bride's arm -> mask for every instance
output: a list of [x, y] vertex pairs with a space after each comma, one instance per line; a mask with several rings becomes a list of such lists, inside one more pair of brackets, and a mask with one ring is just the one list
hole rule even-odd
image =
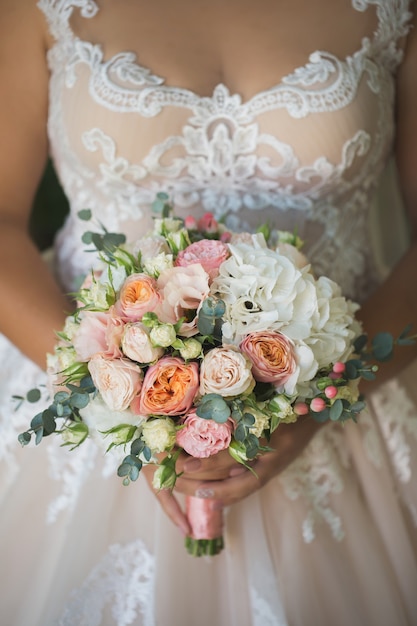
[[64, 311], [68, 304], [55, 283], [28, 234], [28, 222], [34, 195], [45, 164], [47, 153], [46, 123], [48, 102], [48, 70], [46, 62], [46, 46], [43, 17], [33, 0], [4, 0], [0, 6], [0, 83], [2, 90], [0, 101], [0, 279], [1, 290], [0, 330], [34, 361], [44, 368], [46, 352], [52, 349], [54, 342], [54, 329], [61, 329], [65, 317]]
[[[412, 333], [417, 334], [417, 162], [417, 15], [414, 15], [414, 27], [408, 38], [405, 59], [400, 68], [397, 81], [396, 132], [395, 151], [400, 183], [405, 207], [408, 215], [411, 235], [411, 246], [385, 282], [364, 304], [360, 312], [364, 327], [370, 336], [380, 331], [389, 331], [398, 336], [407, 324], [413, 323]], [[417, 344], [410, 348], [402, 348], [396, 351], [394, 358], [381, 367], [375, 384], [368, 384], [363, 390], [372, 390], [379, 384], [396, 374], [417, 356]]]
[[[417, 117], [417, 15], [414, 30], [410, 33], [405, 59], [398, 76], [397, 93], [397, 120], [396, 153], [404, 201], [409, 214], [412, 233], [412, 243], [407, 253], [394, 269], [389, 278], [363, 306], [360, 312], [365, 329], [371, 337], [378, 331], [388, 331], [398, 335], [408, 323], [413, 323], [413, 333], [417, 332]], [[212, 458], [200, 461], [196, 459], [181, 460], [178, 469], [186, 472], [177, 482], [177, 490], [185, 494], [217, 498], [225, 505], [233, 504], [259, 489], [272, 478], [282, 472], [304, 449], [319, 427], [311, 418], [293, 424], [280, 426], [273, 435], [270, 444], [274, 451], [259, 457], [253, 465], [259, 478], [235, 464], [227, 453], [221, 453]], [[417, 356], [417, 346], [398, 350], [394, 359], [382, 366], [377, 379], [378, 383], [396, 374]], [[163, 491], [159, 496], [162, 506], [175, 523], [184, 528], [185, 523], [173, 496]], [[365, 392], [374, 390], [370, 384], [364, 387]]]

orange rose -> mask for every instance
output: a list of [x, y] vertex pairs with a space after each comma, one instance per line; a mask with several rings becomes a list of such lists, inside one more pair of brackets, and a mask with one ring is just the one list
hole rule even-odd
[[146, 415], [154, 414], [175, 416], [188, 412], [191, 407], [199, 385], [199, 375], [198, 364], [194, 362], [186, 364], [182, 359], [175, 357], [164, 357], [148, 369], [143, 382], [141, 393], [132, 409], [139, 414]]
[[254, 377], [257, 381], [274, 383], [276, 385], [281, 385], [285, 384], [295, 371], [297, 366], [295, 355], [294, 347], [291, 341], [281, 333], [273, 331], [259, 331], [248, 334], [240, 345], [240, 350], [252, 361], [252, 372]]
[[161, 300], [160, 295], [156, 287], [156, 281], [151, 277], [145, 274], [137, 273], [129, 276], [124, 283], [120, 292], [118, 304], [122, 315], [130, 321], [138, 321], [142, 319], [143, 315], [147, 312], [156, 312]]

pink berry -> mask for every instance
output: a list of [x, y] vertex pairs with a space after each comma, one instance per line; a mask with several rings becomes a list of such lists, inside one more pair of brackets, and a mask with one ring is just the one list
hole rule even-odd
[[341, 374], [345, 371], [346, 367], [344, 363], [340, 362], [336, 362], [333, 366], [333, 372], [338, 373], [336, 374]]
[[302, 415], [306, 415], [309, 411], [309, 409], [307, 404], [303, 402], [296, 402], [293, 408], [295, 414], [300, 416]]
[[315, 412], [319, 412], [323, 411], [326, 407], [326, 403], [323, 398], [318, 397], [314, 397], [316, 398], [313, 398], [310, 404], [310, 409]]
[[184, 223], [185, 228], [189, 230], [197, 230], [197, 221], [194, 216], [190, 215], [185, 218]]
[[329, 385], [329, 386], [325, 388], [324, 392], [327, 398], [332, 399], [337, 395], [338, 391], [337, 387], [333, 385]]
[[232, 235], [229, 231], [224, 231], [220, 236], [220, 241], [224, 243], [229, 243], [231, 239]]

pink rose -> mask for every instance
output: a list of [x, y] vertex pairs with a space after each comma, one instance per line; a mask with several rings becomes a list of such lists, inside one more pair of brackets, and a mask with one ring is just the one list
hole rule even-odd
[[230, 255], [228, 247], [220, 241], [216, 240], [204, 239], [193, 243], [183, 250], [179, 252], [175, 262], [176, 266], [185, 267], [194, 264], [199, 263], [209, 275], [212, 281], [218, 274], [218, 268]]
[[140, 396], [135, 402], [131, 409], [136, 413], [144, 415], [165, 415], [174, 416], [186, 413], [191, 407], [198, 388], [199, 381], [198, 364], [194, 362], [186, 363], [181, 359], [176, 357], [163, 357], [146, 372]]
[[157, 281], [157, 286], [162, 296], [162, 302], [159, 311], [159, 318], [162, 322], [174, 324], [181, 318], [185, 317], [188, 321], [182, 324], [179, 334], [188, 337], [193, 335], [198, 332], [196, 324], [196, 312], [201, 302], [208, 296], [209, 290], [209, 277], [200, 264], [195, 264], [187, 267], [176, 267], [170, 268], [162, 272]]
[[225, 423], [220, 424], [211, 419], [205, 419], [198, 417], [194, 410], [187, 415], [184, 422], [184, 426], [177, 432], [176, 439], [177, 444], [193, 457], [202, 458], [206, 458], [228, 448], [230, 444], [233, 428], [233, 422], [230, 420]]
[[295, 355], [294, 345], [287, 337], [280, 333], [275, 331], [259, 331], [248, 334], [240, 344], [240, 349], [252, 361], [252, 372], [254, 377], [257, 381], [274, 383], [276, 385], [283, 385], [288, 381], [295, 371], [297, 367]]
[[108, 312], [84, 311], [76, 333], [73, 339], [73, 345], [76, 352], [77, 356], [80, 361], [87, 361], [95, 354], [107, 351], [106, 332], [109, 317]]
[[160, 303], [160, 295], [157, 289], [155, 279], [143, 273], [137, 273], [129, 276], [125, 281], [120, 291], [119, 298], [117, 305], [120, 309], [121, 315], [125, 317], [130, 321], [139, 321], [146, 312], [156, 312]]
[[79, 361], [88, 361], [94, 354], [101, 353], [105, 354], [108, 358], [116, 358], [121, 356], [120, 343], [124, 327], [124, 323], [119, 317], [113, 317], [113, 308], [106, 312], [94, 311], [83, 311], [80, 323], [73, 339], [73, 345]]
[[143, 373], [139, 366], [127, 359], [120, 358], [116, 359], [110, 359], [102, 354], [95, 354], [87, 365], [93, 381], [104, 401], [111, 410], [118, 411], [126, 410], [140, 391], [142, 385]]

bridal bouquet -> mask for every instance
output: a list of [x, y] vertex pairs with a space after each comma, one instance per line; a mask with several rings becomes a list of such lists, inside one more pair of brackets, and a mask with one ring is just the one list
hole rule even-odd
[[[279, 425], [292, 422], [307, 414], [320, 422], [353, 420], [365, 406], [358, 393], [358, 381], [375, 377], [375, 361], [389, 358], [394, 342], [390, 334], [380, 333], [369, 346], [355, 315], [358, 305], [343, 297], [339, 286], [327, 277], [315, 278], [295, 236], [284, 232], [230, 233], [208, 213], [198, 222], [192, 217], [182, 220], [174, 216], [165, 194], [159, 194], [153, 206], [159, 216], [154, 219], [154, 231], [129, 246], [121, 234], [86, 232], [82, 239], [99, 251], [99, 263], [77, 293], [77, 307], [59, 334], [54, 354], [47, 357], [52, 403], [33, 418], [29, 429], [18, 437], [23, 445], [56, 432], [62, 437], [63, 445], [76, 448], [90, 436], [119, 458], [118, 474], [126, 485], [137, 479], [144, 464], [157, 464], [153, 485], [158, 489], [174, 487], [177, 476], [176, 462], [181, 451], [198, 458], [206, 458], [225, 450], [250, 470], [250, 461], [268, 450], [268, 440]], [[223, 548], [221, 514], [213, 512], [210, 501], [187, 497], [188, 514], [193, 533], [185, 542], [191, 555], [215, 554]], [[32, 402], [40, 396], [36, 389], [26, 395]], [[397, 343], [411, 342], [404, 331]], [[80, 212], [80, 219], [91, 219], [88, 210]]]

